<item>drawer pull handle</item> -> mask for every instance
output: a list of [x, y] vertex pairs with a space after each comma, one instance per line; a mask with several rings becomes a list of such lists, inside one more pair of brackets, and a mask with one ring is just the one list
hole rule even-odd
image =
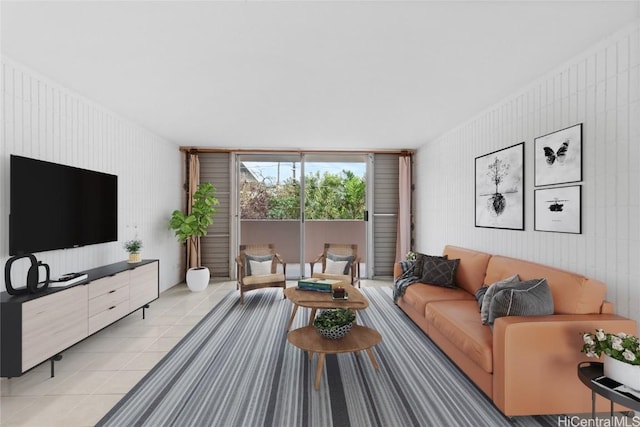
[[116, 292], [116, 290], [112, 290], [108, 292], [110, 293], [109, 294]]
[[108, 310], [111, 310], [117, 307], [115, 306], [111, 306], [111, 308], [110, 306]]

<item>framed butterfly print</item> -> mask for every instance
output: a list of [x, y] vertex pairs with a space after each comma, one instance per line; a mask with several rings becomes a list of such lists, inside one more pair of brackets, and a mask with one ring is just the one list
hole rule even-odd
[[481, 227], [520, 230], [524, 230], [524, 142], [475, 158], [475, 227]]
[[534, 209], [535, 213], [534, 226], [534, 230], [541, 231], [581, 234], [581, 185], [572, 185], [574, 186], [556, 187], [534, 190]]
[[575, 182], [582, 181], [582, 123], [575, 125], [534, 139], [534, 187]]

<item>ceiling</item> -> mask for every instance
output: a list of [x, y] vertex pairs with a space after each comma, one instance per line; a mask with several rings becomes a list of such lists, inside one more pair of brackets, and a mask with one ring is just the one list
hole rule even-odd
[[388, 1], [282, 1], [222, 1], [59, 2], [1, 1], [1, 53], [179, 145], [203, 147], [293, 149], [414, 149], [465, 121], [619, 29], [640, 18], [640, 1], [534, 1], [410, 2]]

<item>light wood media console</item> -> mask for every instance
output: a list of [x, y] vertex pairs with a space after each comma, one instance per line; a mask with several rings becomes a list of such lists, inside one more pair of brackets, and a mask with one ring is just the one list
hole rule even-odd
[[140, 308], [144, 311], [148, 304], [159, 297], [159, 260], [145, 260], [134, 264], [120, 262], [84, 271], [88, 276], [87, 280], [64, 288], [49, 288], [38, 294], [12, 296], [5, 292], [0, 293], [0, 377], [16, 377], [45, 361], [51, 360], [51, 376], [54, 376], [54, 362], [61, 359], [61, 352]]

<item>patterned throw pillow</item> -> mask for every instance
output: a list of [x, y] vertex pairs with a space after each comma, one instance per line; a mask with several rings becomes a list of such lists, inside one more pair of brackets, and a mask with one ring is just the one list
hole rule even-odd
[[488, 322], [491, 326], [497, 318], [507, 316], [535, 316], [552, 315], [554, 312], [554, 307], [552, 293], [545, 278], [523, 281], [496, 292], [492, 300]]
[[445, 259], [434, 257], [428, 257], [424, 259], [423, 266], [423, 273], [420, 282], [427, 284], [451, 288], [455, 288], [455, 274], [460, 261], [460, 259], [445, 260]]
[[[270, 255], [261, 255], [263, 256], [245, 254], [246, 266], [246, 275], [248, 276], [260, 274], [271, 274], [271, 263], [273, 259], [273, 255], [269, 254]], [[263, 273], [253, 272], [252, 268], [253, 266], [251, 261], [256, 261], [260, 263], [267, 261], [269, 262], [269, 270], [267, 273]], [[259, 270], [262, 271], [262, 269]]]
[[425, 258], [426, 259], [432, 258], [445, 259], [443, 260], [449, 259], [447, 255], [442, 256], [438, 256], [428, 255], [420, 253], [416, 253], [416, 260], [414, 266], [414, 271], [413, 275], [417, 277], [422, 277], [423, 273], [423, 267]]
[[488, 324], [490, 308], [493, 297], [497, 291], [504, 289], [504, 288], [517, 283], [520, 281], [519, 277], [516, 273], [515, 275], [497, 282], [488, 286], [488, 288], [482, 300], [481, 313], [481, 319], [483, 324]]
[[355, 257], [351, 255], [338, 255], [327, 251], [327, 265], [326, 263], [327, 270], [329, 265], [328, 261], [347, 261], [343, 268], [342, 272], [336, 273], [329, 273], [325, 268], [325, 273], [332, 274], [338, 274], [349, 275], [350, 273], [351, 265]]

